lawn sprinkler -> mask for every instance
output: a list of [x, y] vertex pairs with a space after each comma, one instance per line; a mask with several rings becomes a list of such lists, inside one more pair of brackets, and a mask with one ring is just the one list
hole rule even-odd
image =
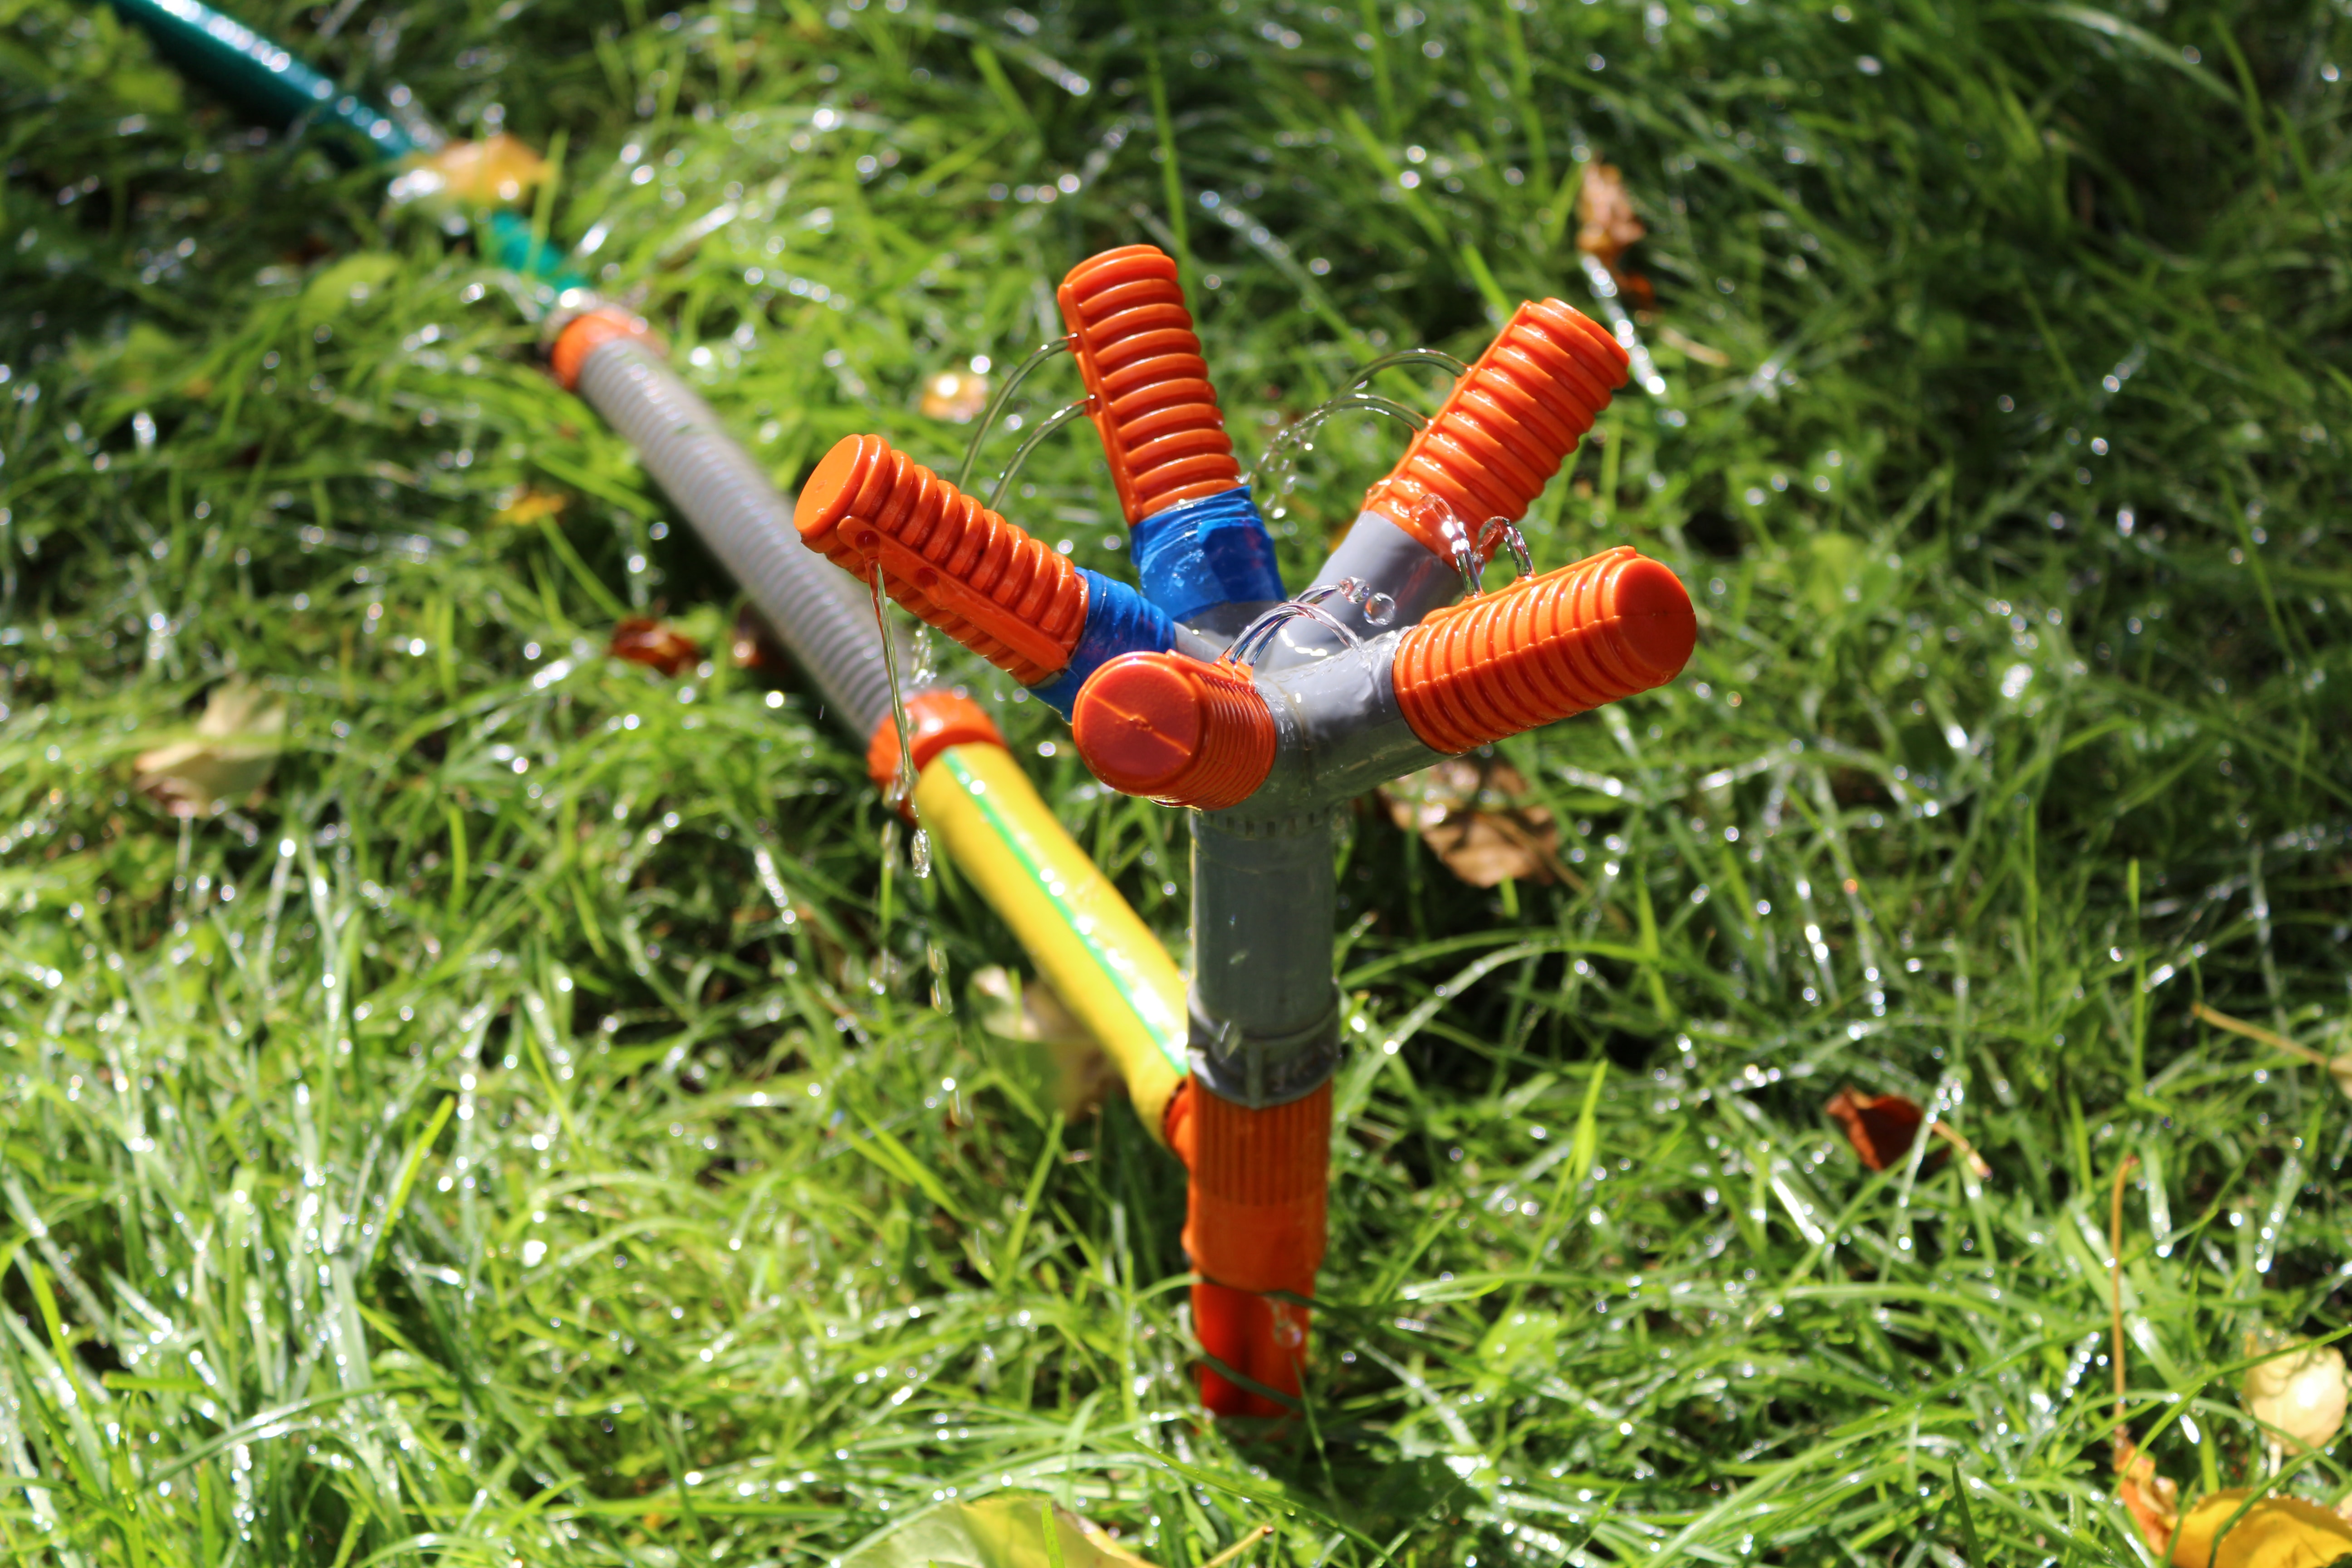
[[[1326, 1229], [1332, 1078], [1340, 1058], [1341, 1005], [1334, 970], [1334, 823], [1343, 805], [1384, 780], [1672, 680], [1693, 651], [1696, 619], [1685, 588], [1666, 566], [1623, 547], [1538, 575], [1516, 524], [1627, 376], [1628, 354], [1608, 332], [1560, 300], [1524, 303], [1425, 424], [1307, 589], [1286, 598], [1265, 526], [1237, 466], [1171, 259], [1138, 245], [1093, 257], [1064, 279], [1058, 301], [1130, 535], [1139, 587], [1086, 571], [872, 434], [838, 443], [803, 489], [794, 520], [806, 543], [1003, 670], [1071, 719], [1077, 751], [1105, 785], [1187, 810], [1192, 834], [1192, 974], [1186, 1006], [1187, 1075], [1158, 1129], [1191, 1171], [1183, 1241], [1198, 1277], [1192, 1293], [1204, 1405], [1220, 1415], [1277, 1415], [1298, 1397]], [[1507, 545], [1520, 574], [1507, 588], [1485, 590], [1486, 565]]]
[[[535, 282], [555, 379], [591, 404], [625, 439], [809, 676], [831, 717], [865, 745], [868, 772], [889, 803], [914, 814], [1017, 938], [1035, 967], [1118, 1067], [1140, 1115], [1155, 1137], [1165, 1137], [1166, 1108], [1182, 1079], [1185, 1025], [1182, 979], [1161, 944], [1055, 817], [979, 705], [941, 687], [905, 690], [897, 673], [907, 664], [883, 630], [877, 605], [797, 543], [790, 505], [700, 396], [672, 371], [642, 321], [595, 296], [530, 226], [509, 210], [493, 209], [486, 218], [493, 260]], [[387, 115], [304, 65], [291, 51], [194, 0], [113, 0], [118, 11], [152, 36], [165, 58], [252, 116], [274, 126], [321, 124], [339, 132], [338, 150], [359, 149], [387, 168], [416, 167], [434, 155]]]

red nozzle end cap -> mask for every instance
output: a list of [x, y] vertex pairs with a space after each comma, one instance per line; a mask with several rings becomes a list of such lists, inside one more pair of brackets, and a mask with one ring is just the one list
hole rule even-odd
[[801, 491], [794, 510], [794, 524], [805, 542], [814, 544], [854, 510], [859, 496], [881, 462], [890, 454], [887, 443], [876, 435], [858, 435], [843, 437], [821, 462]]
[[1097, 778], [1113, 789], [1130, 795], [1151, 796], [1161, 793], [1191, 768], [1202, 748], [1207, 695], [1187, 673], [1159, 655], [1128, 655], [1108, 663], [1087, 681], [1074, 717], [1074, 741]]
[[1175, 805], [1221, 811], [1245, 800], [1263, 784], [1273, 765], [1277, 741], [1274, 718], [1248, 673], [1225, 664], [1206, 664], [1167, 651], [1129, 654], [1104, 664], [1082, 687], [1074, 709], [1073, 734], [1081, 756], [1099, 780], [1115, 790]]
[[1605, 609], [1619, 648], [1649, 676], [1653, 685], [1662, 685], [1680, 673], [1696, 647], [1696, 614], [1685, 586], [1668, 566], [1654, 559], [1637, 556], [1610, 577]]

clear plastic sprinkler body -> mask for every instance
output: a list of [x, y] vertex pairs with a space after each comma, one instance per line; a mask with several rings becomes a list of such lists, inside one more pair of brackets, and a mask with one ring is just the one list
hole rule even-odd
[[[1278, 1415], [1297, 1394], [1309, 1341], [1308, 1299], [1324, 1254], [1332, 1076], [1341, 1055], [1334, 966], [1334, 813], [1363, 790], [1440, 759], [1655, 688], [1678, 675], [1696, 644], [1696, 616], [1683, 585], [1664, 565], [1622, 548], [1537, 575], [1516, 524], [1626, 377], [1627, 355], [1608, 332], [1557, 300], [1524, 304], [1413, 438], [1310, 585], [1286, 595], [1265, 525], [1241, 478], [1171, 260], [1150, 247], [1127, 247], [1080, 264], [1061, 286], [1060, 307], [1134, 544], [1137, 588], [1031, 557], [1028, 535], [866, 436], [845, 440], [818, 468], [795, 519], [806, 541], [1045, 695], [1070, 715], [1078, 752], [1107, 786], [1188, 810], [1192, 832], [1192, 970], [1188, 989], [1190, 1078], [1169, 1105], [1164, 1133], [1192, 1171], [1184, 1242], [1199, 1278], [1192, 1293], [1204, 1401], [1217, 1414]], [[1488, 592], [1483, 572], [1497, 548], [1515, 557], [1517, 580]]]

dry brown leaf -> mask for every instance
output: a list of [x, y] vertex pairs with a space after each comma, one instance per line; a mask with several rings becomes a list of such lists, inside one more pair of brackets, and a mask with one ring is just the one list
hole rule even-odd
[[156, 798], [173, 816], [192, 818], [252, 795], [268, 782], [281, 749], [288, 711], [283, 698], [267, 693], [240, 676], [233, 676], [212, 689], [191, 737], [147, 752], [135, 758], [138, 787]]
[[675, 677], [698, 664], [702, 654], [698, 645], [669, 624], [644, 617], [633, 617], [621, 622], [613, 634], [608, 651], [614, 656], [654, 668], [667, 677]]
[[1580, 183], [1578, 196], [1580, 226], [1577, 240], [1579, 248], [1612, 268], [1624, 250], [1645, 237], [1646, 229], [1634, 211], [1621, 172], [1613, 163], [1599, 163], [1589, 165]]
[[2126, 1442], [2118, 1446], [2115, 1456], [2118, 1500], [2134, 1520], [2152, 1554], [2161, 1558], [2168, 1551], [2179, 1521], [2178, 1485], [2158, 1474], [2152, 1459]]
[[1646, 277], [1618, 266], [1623, 251], [1644, 237], [1647, 230], [1636, 215], [1620, 170], [1612, 164], [1599, 162], [1588, 166], [1580, 185], [1578, 198], [1579, 226], [1577, 247], [1593, 258], [1608, 269], [1629, 304], [1644, 310], [1654, 305], [1654, 291]]
[[2230, 1521], [2251, 1494], [2242, 1488], [2205, 1494], [2188, 1511], [2173, 1537], [2168, 1560], [2173, 1568], [2329, 1568], [2352, 1552], [2352, 1522], [2301, 1499], [2273, 1497], [2255, 1501], [2233, 1525]]
[[971, 989], [985, 999], [981, 1021], [984, 1028], [1005, 1038], [1034, 1044], [1042, 1049], [1052, 1084], [1056, 1107], [1066, 1120], [1076, 1121], [1092, 1112], [1121, 1082], [1116, 1065], [1042, 977], [1017, 981], [1007, 970], [991, 965], [973, 973]]
[[1557, 858], [1559, 830], [1549, 810], [1517, 804], [1528, 790], [1525, 779], [1506, 763], [1457, 756], [1391, 782], [1379, 792], [1391, 819], [1402, 830], [1416, 833], [1456, 877], [1472, 886], [1489, 889], [1509, 879], [1529, 879], [1538, 882], [1574, 881]]
[[2347, 1405], [2347, 1370], [2344, 1357], [2334, 1346], [2292, 1342], [2296, 1347], [2248, 1369], [2241, 1397], [2247, 1411], [2265, 1426], [2303, 1448], [2325, 1448], [2345, 1426]]
[[730, 632], [730, 660], [733, 667], [772, 681], [781, 679], [789, 666], [789, 656], [759, 612], [748, 605], [740, 607]]
[[[1842, 1125], [1857, 1154], [1870, 1171], [1884, 1171], [1906, 1158], [1918, 1132], [1925, 1111], [1906, 1096], [1890, 1094], [1865, 1098], [1851, 1088], [1843, 1088], [1823, 1105], [1823, 1112]], [[1990, 1175], [1990, 1167], [1957, 1131], [1939, 1120], [1929, 1131], [1958, 1151], [1979, 1178]], [[1943, 1151], [1935, 1151], [1929, 1159], [1940, 1158]]]
[[992, 382], [983, 374], [966, 371], [946, 371], [925, 380], [918, 408], [924, 416], [961, 423], [969, 423], [985, 411], [992, 393]]

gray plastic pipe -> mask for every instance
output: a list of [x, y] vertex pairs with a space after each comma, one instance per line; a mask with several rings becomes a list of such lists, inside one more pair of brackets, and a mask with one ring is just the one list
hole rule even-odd
[[872, 602], [856, 582], [806, 548], [793, 522], [793, 509], [757, 464], [725, 433], [713, 411], [642, 339], [623, 335], [593, 348], [581, 366], [576, 389], [637, 451], [645, 467], [746, 593], [819, 689], [829, 709], [860, 738], [870, 736], [892, 711], [889, 679]]

